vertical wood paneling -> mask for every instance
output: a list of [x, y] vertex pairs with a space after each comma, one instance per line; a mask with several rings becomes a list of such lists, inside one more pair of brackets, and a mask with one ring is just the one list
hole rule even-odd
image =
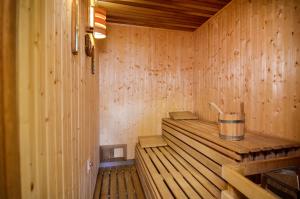
[[246, 120], [246, 127], [251, 130], [300, 141], [300, 71], [300, 28], [299, 1], [253, 0], [233, 0], [229, 5], [194, 32], [186, 32], [122, 25], [108, 24], [107, 39], [97, 41], [96, 60], [96, 75], [90, 74], [90, 60], [84, 55], [85, 1], [81, 1], [80, 54], [76, 56], [71, 55], [71, 24], [71, 0], [50, 0], [46, 1], [27, 0], [19, 2], [18, 61], [18, 84], [19, 92], [22, 189], [23, 198], [91, 198], [96, 178], [97, 168], [93, 168], [90, 174], [86, 172], [86, 162], [89, 158], [97, 165], [98, 159], [99, 131], [101, 145], [126, 143], [128, 147], [128, 158], [134, 158], [134, 147], [139, 135], [161, 134], [161, 118], [167, 117], [169, 111], [186, 110], [195, 110], [202, 119], [217, 120], [217, 115], [209, 109], [208, 102], [213, 101], [217, 103], [226, 111], [237, 111], [241, 101], [245, 102]]
[[17, 14], [17, 10], [16, 6], [17, 1], [13, 0], [2, 0], [0, 7], [0, 81], [0, 198], [21, 198], [20, 163], [20, 155], [18, 121], [17, 91], [17, 64], [15, 58], [17, 54], [16, 38]]
[[192, 87], [193, 43], [193, 33], [169, 30], [112, 24], [108, 25], [107, 39], [97, 43], [97, 48], [99, 45], [99, 51], [98, 55], [100, 71], [100, 143], [103, 145], [124, 143], [128, 145], [128, 158], [134, 158], [134, 147], [137, 141], [137, 136], [146, 135], [161, 134], [161, 129], [160, 125], [162, 117], [168, 117], [168, 111], [185, 110], [192, 110]]
[[195, 38], [194, 91], [194, 109], [202, 119], [217, 120], [217, 115], [208, 108], [208, 102], [213, 101], [220, 105], [226, 111], [238, 111], [240, 101], [245, 101], [246, 123], [246, 128], [263, 133], [300, 141], [300, 90], [299, 86], [300, 76], [299, 70], [300, 28], [300, 1], [276, 1], [264, 0], [260, 1], [234, 0], [220, 12], [195, 31]]
[[[18, 59], [18, 78], [20, 117], [22, 192], [23, 198], [92, 198], [95, 183], [98, 170], [97, 167], [99, 159], [98, 149], [99, 143], [99, 73], [92, 75], [90, 69], [90, 58], [86, 57], [84, 50], [84, 39], [86, 19], [85, 1], [80, 1], [80, 25], [80, 50], [79, 55], [75, 56], [71, 54], [71, 0], [51, 0], [47, 1], [28, 0], [20, 2], [19, 16], [18, 43], [19, 54]], [[88, 158], [95, 164], [90, 173], [86, 171]]]

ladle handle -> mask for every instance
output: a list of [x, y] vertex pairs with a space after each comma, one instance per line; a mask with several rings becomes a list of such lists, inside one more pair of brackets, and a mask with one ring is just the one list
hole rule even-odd
[[217, 110], [218, 113], [223, 114], [223, 112], [215, 103], [211, 102], [209, 102], [210, 107], [212, 107], [216, 110]]

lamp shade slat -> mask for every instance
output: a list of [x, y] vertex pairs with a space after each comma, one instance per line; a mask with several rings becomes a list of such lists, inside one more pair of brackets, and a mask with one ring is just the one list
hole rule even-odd
[[106, 11], [103, 9], [99, 7], [95, 7], [95, 13], [100, 14], [106, 16]]
[[99, 18], [95, 18], [95, 26], [96, 26], [100, 24], [106, 26], [106, 21], [103, 19]]
[[97, 7], [95, 8], [94, 23], [94, 38], [97, 39], [102, 39], [106, 37], [106, 11], [104, 9]]

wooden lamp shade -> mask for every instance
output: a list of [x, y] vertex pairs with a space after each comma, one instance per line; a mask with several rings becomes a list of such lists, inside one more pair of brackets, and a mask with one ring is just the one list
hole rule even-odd
[[97, 7], [95, 9], [94, 27], [94, 38], [97, 39], [101, 39], [106, 38], [106, 11], [101, 8]]

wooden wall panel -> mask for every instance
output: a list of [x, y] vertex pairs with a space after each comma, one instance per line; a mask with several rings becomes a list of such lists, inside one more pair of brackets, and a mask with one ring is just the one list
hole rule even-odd
[[17, 95], [16, 69], [17, 69], [15, 57], [17, 53], [15, 37], [16, 38], [17, 15], [16, 0], [2, 0], [0, 6], [0, 79], [0, 198], [11, 199], [17, 199], [21, 197], [20, 163], [19, 133], [18, 128], [18, 118]]
[[250, 1], [246, 0], [233, 0], [230, 4], [195, 31], [196, 40], [195, 45], [194, 86], [194, 109], [203, 119], [216, 120], [217, 116], [213, 111], [209, 110], [208, 102], [213, 101], [220, 105], [226, 111], [237, 111], [241, 101], [245, 101], [246, 123], [246, 128], [263, 133], [300, 141], [300, 49], [300, 1], [296, 0], [292, 1], [286, 0], [279, 1], [259, 0]]
[[[71, 0], [49, 0], [45, 1], [33, 0], [19, 1], [18, 54], [18, 76], [20, 119], [22, 194], [23, 198], [92, 198], [95, 183], [98, 170], [99, 152], [99, 72], [92, 76], [90, 68], [90, 58], [86, 57], [84, 50], [84, 39], [86, 19], [85, 1], [80, 1], [80, 53], [76, 56], [71, 54]], [[94, 166], [89, 174], [87, 171], [87, 159], [93, 160]]]
[[128, 158], [134, 158], [134, 147], [137, 142], [137, 136], [159, 134], [161, 133], [161, 118], [167, 117], [169, 111], [184, 110], [192, 110], [193, 102], [192, 93], [193, 37], [193, 33], [178, 31], [125, 25], [109, 24], [108, 26], [107, 39], [99, 42], [99, 52], [98, 56], [100, 71], [100, 145], [122, 144], [124, 143], [128, 145]]

